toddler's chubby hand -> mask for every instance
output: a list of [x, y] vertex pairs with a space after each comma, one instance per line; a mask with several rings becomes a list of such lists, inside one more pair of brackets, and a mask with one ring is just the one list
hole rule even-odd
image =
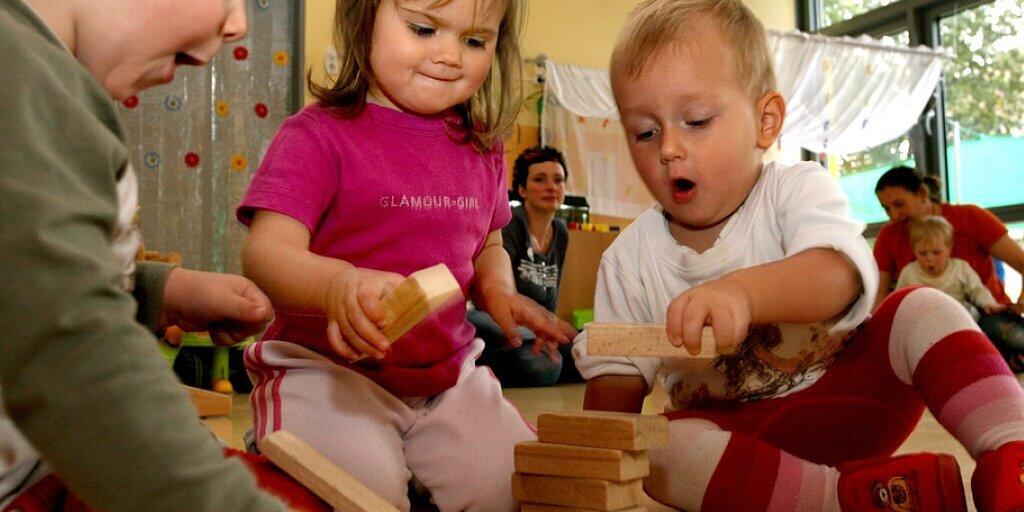
[[559, 356], [557, 346], [570, 343], [577, 333], [573, 327], [529, 298], [517, 293], [510, 294], [496, 291], [489, 294], [485, 291], [481, 291], [485, 300], [479, 306], [489, 313], [502, 330], [511, 346], [517, 347], [522, 343], [517, 326], [521, 325], [532, 331], [537, 336], [532, 351], [537, 354], [542, 350], [555, 361]]
[[251, 280], [238, 275], [174, 268], [168, 276], [165, 286], [163, 308], [160, 325], [164, 327], [175, 325], [186, 331], [209, 331], [212, 341], [219, 346], [231, 345], [263, 331], [273, 318], [273, 309], [269, 300]]
[[329, 285], [324, 308], [329, 321], [327, 333], [331, 348], [343, 358], [353, 361], [368, 356], [380, 359], [384, 357], [390, 342], [381, 332], [384, 315], [381, 299], [404, 279], [400, 274], [355, 267], [337, 275]]
[[717, 352], [722, 353], [729, 353], [745, 339], [751, 319], [751, 297], [742, 287], [726, 278], [719, 278], [690, 289], [682, 293], [671, 302], [666, 313], [666, 332], [671, 342], [676, 346], [684, 346], [693, 355], [700, 353], [702, 329], [707, 325], [712, 326]]
[[983, 309], [986, 314], [990, 315], [1002, 312], [1009, 308], [1005, 304], [997, 304], [986, 306]]

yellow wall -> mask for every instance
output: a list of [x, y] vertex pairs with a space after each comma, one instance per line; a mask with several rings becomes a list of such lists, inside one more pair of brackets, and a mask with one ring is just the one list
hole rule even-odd
[[[528, 18], [522, 41], [523, 56], [532, 57], [542, 52], [557, 62], [597, 68], [606, 68], [615, 39], [627, 16], [639, 0], [532, 0], [529, 4]], [[776, 0], [743, 0], [769, 28], [788, 30], [795, 28], [795, 2]]]
[[[305, 18], [304, 51], [305, 61], [303, 65], [303, 78], [306, 71], [312, 68], [314, 78], [319, 83], [323, 83], [324, 69], [323, 61], [324, 51], [332, 46], [333, 30], [333, 21], [335, 0], [305, 0]], [[305, 96], [307, 104], [311, 102], [312, 98], [306, 89]]]
[[[528, 0], [529, 8], [522, 43], [523, 55], [530, 58], [542, 52], [557, 62], [597, 68], [606, 67], [615, 38], [627, 15], [638, 0]], [[324, 49], [331, 46], [334, 0], [305, 0], [305, 69], [313, 68], [314, 78], [322, 77]], [[778, 0], [744, 0], [769, 28], [789, 30], [795, 28], [795, 2]]]

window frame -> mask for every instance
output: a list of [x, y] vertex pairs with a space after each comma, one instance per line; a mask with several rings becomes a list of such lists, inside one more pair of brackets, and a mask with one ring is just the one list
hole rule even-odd
[[[800, 30], [831, 36], [851, 36], [868, 35], [874, 37], [908, 30], [911, 45], [923, 45], [934, 48], [940, 44], [939, 23], [941, 19], [995, 1], [991, 0], [900, 0], [826, 27], [820, 27], [821, 0], [796, 0], [797, 23]], [[946, 125], [943, 87], [937, 87], [915, 126], [909, 132], [913, 152], [919, 168], [923, 168], [942, 179], [944, 199], [949, 200], [949, 172], [946, 160]], [[1006, 223], [1024, 221], [1024, 202], [1010, 205], [986, 208]], [[874, 237], [885, 222], [869, 224], [864, 235]]]

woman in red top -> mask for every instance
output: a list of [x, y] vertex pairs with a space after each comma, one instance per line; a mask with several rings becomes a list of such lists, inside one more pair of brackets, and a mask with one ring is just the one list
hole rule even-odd
[[992, 257], [997, 257], [1019, 272], [1024, 273], [1024, 250], [1008, 236], [1007, 229], [997, 217], [986, 209], [971, 204], [957, 205], [936, 202], [930, 196], [927, 182], [914, 169], [907, 167], [894, 167], [881, 176], [875, 188], [876, 195], [891, 221], [880, 230], [874, 246], [874, 255], [880, 271], [880, 283], [877, 303], [889, 293], [892, 284], [904, 266], [916, 259], [909, 240], [909, 223], [915, 219], [930, 215], [941, 215], [952, 224], [954, 231], [952, 257], [963, 259], [977, 272], [982, 281], [1000, 303], [1011, 305], [1019, 312], [1022, 301], [1018, 298], [1015, 304], [1006, 294], [996, 274]]
[[[957, 205], [942, 203], [931, 197], [928, 180], [922, 177], [912, 168], [900, 166], [891, 169], [882, 175], [876, 185], [875, 193], [890, 219], [878, 234], [874, 247], [874, 254], [880, 273], [880, 279], [876, 307], [888, 293], [903, 267], [915, 260], [915, 254], [909, 240], [909, 224], [916, 219], [931, 215], [941, 215], [954, 226], [952, 257], [965, 260], [978, 275], [997, 301], [1010, 306], [1009, 310], [1016, 317], [1024, 308], [1024, 293], [1014, 301], [1008, 297], [995, 271], [992, 256], [998, 258], [1024, 275], [1024, 250], [1008, 236], [1006, 227], [994, 214], [979, 206], [968, 204]], [[1004, 315], [983, 316], [979, 323], [988, 336], [1002, 349], [1011, 348], [1019, 350], [1024, 347], [1024, 330], [1013, 326], [1021, 325], [1020, 317], [1003, 321]]]

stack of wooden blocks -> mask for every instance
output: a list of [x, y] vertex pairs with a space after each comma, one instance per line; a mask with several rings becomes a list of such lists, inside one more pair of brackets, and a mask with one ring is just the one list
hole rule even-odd
[[664, 446], [667, 442], [667, 419], [661, 416], [585, 411], [583, 412], [541, 414], [538, 419], [538, 442], [519, 443], [515, 449], [515, 472], [512, 484], [514, 497], [520, 502], [522, 512], [645, 511], [642, 479], [649, 474], [648, 450]]

